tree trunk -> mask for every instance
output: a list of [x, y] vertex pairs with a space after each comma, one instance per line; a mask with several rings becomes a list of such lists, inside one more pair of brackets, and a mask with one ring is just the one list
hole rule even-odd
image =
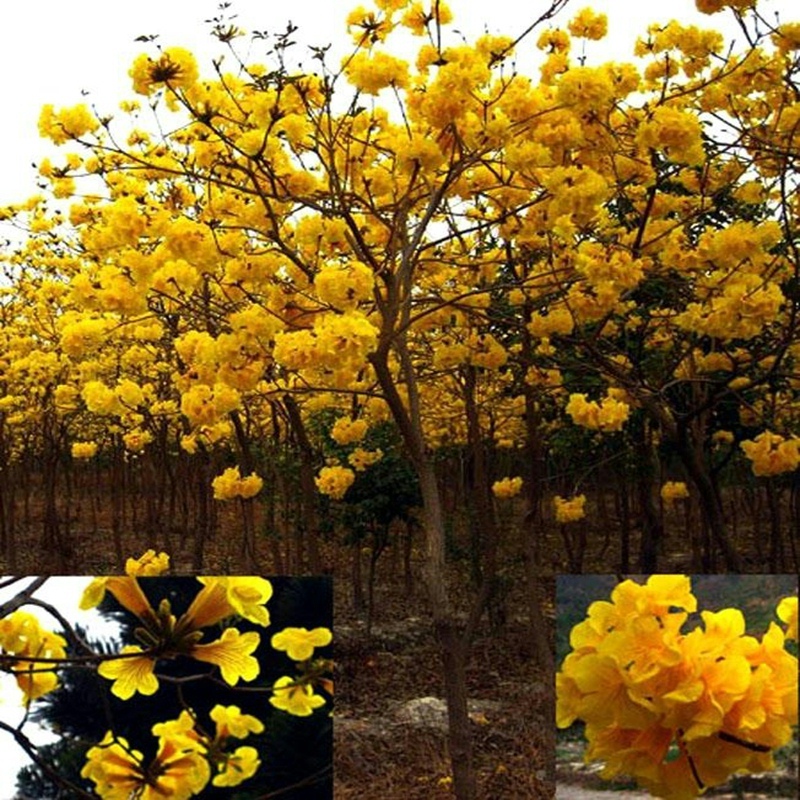
[[648, 574], [658, 572], [657, 564], [659, 547], [663, 536], [663, 526], [661, 517], [655, 505], [653, 498], [655, 479], [658, 472], [655, 452], [648, 439], [647, 422], [643, 421], [633, 432], [635, 439], [636, 462], [639, 468], [636, 474], [637, 491], [642, 518], [642, 532], [640, 546], [639, 568], [642, 573]]
[[424, 579], [441, 657], [446, 701], [448, 712], [448, 741], [456, 800], [476, 800], [477, 790], [473, 761], [473, 748], [467, 706], [466, 669], [471, 642], [463, 636], [459, 636], [447, 586], [445, 567], [445, 534], [438, 487], [432, 463], [425, 457], [417, 468], [424, 507], [426, 542], [426, 558], [424, 570]]
[[728, 535], [719, 493], [707, 467], [689, 441], [686, 429], [678, 431], [676, 443], [681, 460], [698, 493], [702, 515], [712, 539], [722, 553], [728, 571], [739, 574], [744, 570], [741, 557], [732, 544]]
[[300, 451], [301, 518], [298, 522], [298, 535], [306, 540], [310, 574], [318, 574], [322, 571], [318, 543], [317, 494], [314, 480], [315, 472], [315, 464], [314, 451], [308, 438], [299, 408], [292, 396], [286, 396], [284, 403], [294, 437]]
[[409, 400], [408, 408], [399, 393], [392, 373], [388, 365], [388, 347], [384, 346], [370, 357], [377, 377], [418, 477], [423, 505], [425, 544], [424, 582], [440, 653], [448, 715], [448, 740], [455, 797], [459, 800], [477, 800], [477, 785], [473, 762], [473, 748], [467, 706], [466, 673], [470, 647], [477, 623], [489, 594], [483, 590], [472, 606], [469, 621], [463, 633], [459, 634], [447, 584], [445, 552], [445, 531], [440, 492], [433, 464], [425, 448], [413, 366], [401, 343], [397, 346], [404, 373]]

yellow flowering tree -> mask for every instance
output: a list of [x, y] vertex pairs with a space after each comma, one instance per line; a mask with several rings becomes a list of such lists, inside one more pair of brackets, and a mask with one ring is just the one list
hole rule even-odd
[[[562, 23], [557, 0], [520, 36], [487, 34], [464, 42], [448, 28], [455, 15], [445, 3], [379, 2], [354, 9], [345, 20], [353, 49], [336, 65], [320, 50], [313, 71], [287, 66], [291, 32], [277, 38], [268, 64], [249, 64], [236, 53], [237, 27], [215, 29], [233, 59], [207, 71], [181, 46], [154, 48], [129, 67], [135, 99], [122, 101], [122, 120], [79, 106], [42, 109], [39, 132], [68, 152], [38, 165], [47, 193], [2, 211], [30, 235], [3, 259], [15, 282], [2, 327], [0, 444], [23, 483], [0, 477], [4, 497], [33, 487], [26, 464], [41, 464], [45, 503], [43, 538], [66, 565], [70, 557], [63, 454], [84, 474], [103, 460], [114, 512], [111, 528], [117, 562], [123, 557], [122, 528], [142, 522], [131, 484], [138, 482], [149, 531], [167, 515], [194, 537], [194, 565], [198, 570], [220, 514], [235, 514], [241, 545], [237, 558], [248, 568], [258, 564], [257, 509], [268, 503], [272, 521], [299, 496], [297, 564], [318, 569], [319, 494], [342, 501], [359, 474], [381, 463], [377, 450], [353, 449], [345, 463], [324, 463], [308, 429], [319, 410], [335, 409], [332, 439], [342, 447], [355, 446], [371, 423], [392, 422], [419, 481], [425, 558], [424, 581], [441, 650], [450, 719], [455, 792], [468, 800], [475, 795], [465, 690], [467, 654], [481, 614], [498, 589], [500, 539], [493, 486], [509, 496], [495, 457], [500, 450], [527, 451], [525, 536], [529, 616], [537, 618], [535, 541], [539, 519], [567, 530], [593, 506], [578, 499], [543, 504], [549, 433], [568, 424], [635, 453], [643, 533], [642, 563], [652, 567], [663, 537], [656, 507], [658, 458], [670, 447], [710, 535], [704, 556], [709, 566], [718, 552], [731, 571], [745, 564], [725, 517], [718, 473], [737, 457], [748, 458], [759, 475], [773, 476], [798, 466], [793, 398], [797, 344], [796, 24], [774, 24], [751, 3], [697, 3], [707, 14], [731, 7], [748, 33], [746, 47], [730, 50], [717, 32], [675, 22], [649, 27], [634, 44], [635, 61], [592, 64], [591, 47], [608, 29], [604, 14], [583, 8]], [[437, 457], [450, 446], [463, 448], [471, 539], [470, 612], [463, 625], [453, 606]], [[522, 75], [514, 65], [515, 48], [532, 32], [540, 55], [537, 75]], [[292, 450], [300, 464], [295, 485], [269, 456]], [[773, 567], [781, 556], [780, 519], [773, 514]], [[405, 38], [418, 43], [408, 60], [391, 50]], [[151, 131], [141, 106], [154, 108], [161, 124]], [[731, 442], [714, 436], [730, 428], [728, 416], [737, 421]], [[542, 634], [537, 647], [544, 664], [550, 656]]]

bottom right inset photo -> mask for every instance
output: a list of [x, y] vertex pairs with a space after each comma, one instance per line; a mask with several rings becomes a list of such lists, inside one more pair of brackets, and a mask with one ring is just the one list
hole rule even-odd
[[589, 800], [618, 796], [631, 800], [655, 797], [667, 800], [690, 800], [701, 795], [722, 798], [798, 798], [798, 650], [797, 633], [798, 579], [796, 575], [659, 575], [560, 575], [557, 580], [556, 767], [558, 800]]

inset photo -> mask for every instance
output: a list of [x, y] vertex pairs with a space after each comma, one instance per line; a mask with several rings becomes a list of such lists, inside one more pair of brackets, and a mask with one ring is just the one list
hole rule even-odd
[[329, 577], [191, 577], [126, 575], [107, 577], [0, 578], [0, 744], [3, 754], [0, 798], [72, 798], [162, 800], [280, 797], [284, 800], [321, 800], [332, 797], [332, 589]]
[[798, 794], [798, 649], [797, 634], [798, 584], [797, 575], [561, 575], [557, 581], [556, 768], [557, 798], [589, 800], [621, 794], [627, 799], [655, 797], [667, 800], [690, 800], [703, 794], [736, 798], [796, 798]]

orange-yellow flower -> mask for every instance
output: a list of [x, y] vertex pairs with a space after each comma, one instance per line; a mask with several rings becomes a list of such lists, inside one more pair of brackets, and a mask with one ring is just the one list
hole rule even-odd
[[265, 605], [271, 597], [273, 591], [271, 583], [264, 578], [253, 576], [246, 577], [202, 577], [198, 579], [203, 585], [182, 619], [196, 628], [212, 625], [231, 616], [238, 615], [254, 623], [265, 627], [269, 625], [270, 617]]
[[315, 648], [327, 646], [332, 640], [332, 633], [328, 628], [320, 627], [309, 631], [305, 628], [290, 627], [272, 636], [271, 643], [276, 650], [286, 651], [289, 657], [296, 661], [303, 661], [310, 658]]
[[[114, 681], [111, 689], [112, 693], [121, 699], [126, 700], [138, 692], [144, 695], [153, 695], [158, 689], [158, 680], [154, 674], [155, 660], [149, 656], [127, 657], [105, 661], [98, 666], [98, 673], [103, 677]], [[141, 647], [134, 645], [124, 646], [121, 651], [122, 655], [144, 652]]]
[[314, 709], [324, 706], [325, 702], [323, 697], [314, 694], [312, 687], [295, 681], [295, 679], [288, 676], [283, 676], [276, 681], [273, 686], [273, 695], [269, 701], [274, 707], [296, 716], [310, 716]]
[[222, 678], [230, 685], [234, 685], [241, 679], [245, 681], [252, 681], [259, 673], [259, 665], [257, 659], [251, 655], [259, 645], [260, 638], [257, 632], [247, 632], [243, 634], [235, 628], [227, 628], [219, 640], [206, 644], [195, 645], [191, 653], [192, 657], [198, 660], [214, 664], [220, 668]]

